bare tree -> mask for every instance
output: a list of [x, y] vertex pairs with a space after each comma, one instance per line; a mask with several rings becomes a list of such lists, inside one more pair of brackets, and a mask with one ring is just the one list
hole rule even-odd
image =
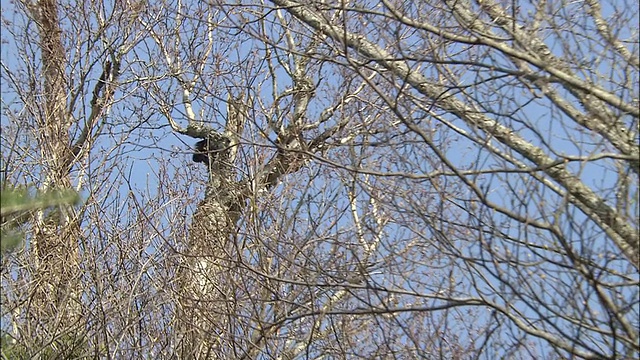
[[[95, 293], [100, 288], [89, 280], [108, 275], [97, 270], [88, 254], [101, 245], [94, 232], [96, 228], [87, 224], [96, 219], [91, 212], [99, 201], [100, 194], [109, 194], [114, 188], [95, 181], [108, 179], [113, 168], [104, 167], [94, 149], [98, 139], [106, 134], [113, 135], [116, 128], [108, 116], [113, 107], [123, 58], [138, 40], [129, 27], [140, 9], [91, 3], [76, 6], [51, 0], [17, 2], [3, 12], [3, 43], [2, 72], [3, 95], [2, 134], [2, 188], [23, 187], [32, 193], [55, 194], [61, 189], [74, 189], [88, 200], [80, 206], [63, 205], [32, 211], [24, 218], [29, 220], [25, 227], [26, 243], [23, 249], [12, 255], [3, 256], [3, 356], [18, 358], [67, 358], [85, 356], [94, 340], [96, 322]], [[3, 226], [11, 220], [3, 217]]]
[[[33, 139], [34, 149], [42, 160], [36, 174], [39, 180], [35, 185], [40, 192], [71, 187], [71, 168], [80, 162], [90, 144], [87, 135], [94, 132], [106, 102], [111, 101], [112, 88], [105, 82], [118, 74], [117, 65], [112, 70], [110, 66], [104, 68], [102, 82], [96, 85], [94, 93], [95, 111], [83, 126], [74, 117], [73, 91], [70, 85], [71, 80], [66, 72], [67, 56], [56, 3], [52, 1], [42, 1], [35, 3], [21, 3], [33, 24], [23, 33], [13, 34], [22, 38], [31, 38], [27, 31], [36, 31], [38, 40], [29, 49], [39, 54], [28, 59], [34, 70], [25, 74], [14, 74], [4, 70], [3, 75], [17, 88], [21, 88], [17, 95], [23, 95], [29, 99], [23, 102], [22, 118], [32, 126], [29, 136]], [[80, 282], [78, 242], [80, 235], [79, 223], [83, 220], [71, 206], [61, 206], [47, 214], [40, 210], [34, 214], [33, 229], [30, 246], [34, 255], [30, 282], [28, 303], [24, 303], [16, 311], [24, 317], [29, 325], [13, 331], [25, 337], [39, 335], [43, 342], [34, 345], [35, 354], [48, 346], [61, 346], [61, 353], [69, 356], [77, 345], [85, 340], [81, 336], [77, 336], [80, 313]], [[80, 127], [82, 135], [72, 139], [69, 134], [74, 126]], [[25, 79], [31, 79], [30, 83], [20, 83], [20, 75]]]
[[[94, 60], [106, 69], [119, 62], [119, 82], [96, 76], [94, 90], [85, 85], [81, 95], [102, 94], [100, 83], [115, 85], [105, 124], [117, 123], [100, 138], [115, 156], [89, 175], [110, 180], [108, 190], [71, 182], [78, 190], [93, 189], [77, 231], [82, 233], [82, 255], [75, 255], [83, 285], [79, 299], [86, 342], [82, 350], [95, 356], [181, 358], [633, 358], [639, 356], [639, 230], [638, 187], [639, 54], [637, 5], [614, 2], [497, 2], [486, 0], [341, 2], [275, 0], [250, 2], [129, 3], [116, 10], [99, 38], [112, 63]], [[26, 287], [19, 284], [36, 272], [19, 267], [35, 258], [29, 248], [3, 260], [3, 289], [9, 289], [12, 312], [2, 312], [20, 331], [28, 328], [20, 315]], [[145, 154], [153, 183], [141, 188], [123, 161], [132, 149]], [[15, 66], [3, 62], [3, 78], [14, 79], [12, 93], [25, 94]], [[148, 145], [162, 155], [157, 161], [137, 143], [150, 135], [159, 137]], [[20, 118], [5, 110], [3, 120], [13, 125], [11, 134], [20, 134]], [[83, 29], [72, 16], [68, 22], [56, 20], [61, 32]], [[28, 48], [34, 41], [13, 31], [11, 38]], [[22, 175], [14, 164], [5, 178], [19, 183]], [[26, 153], [3, 145], [3, 156]], [[70, 74], [74, 63], [62, 58], [61, 65]], [[42, 332], [34, 331], [31, 338], [43, 339]], [[37, 227], [26, 235], [37, 239]], [[103, 59], [92, 52], [84, 58]], [[99, 159], [86, 157], [87, 166]]]
[[[577, 9], [586, 18], [577, 24], [551, 6], [486, 2], [420, 2], [411, 6], [385, 1], [374, 4], [281, 1], [260, 8], [220, 6], [240, 31], [259, 42], [268, 74], [261, 84], [272, 86], [272, 106], [260, 100], [262, 119], [253, 118], [255, 128], [275, 150], [237, 183], [246, 197], [273, 190], [285, 175], [317, 167], [346, 172], [345, 193], [337, 203], [353, 211], [345, 223], [352, 224], [353, 233], [328, 241], [334, 236], [318, 234], [319, 223], [309, 227], [315, 241], [314, 253], [332, 249], [322, 263], [331, 263], [329, 274], [307, 264], [297, 266], [296, 250], [282, 253], [266, 239], [284, 240], [287, 227], [265, 237], [248, 233], [241, 237], [224, 234], [224, 241], [234, 242], [235, 251], [220, 252], [229, 264], [211, 271], [213, 284], [233, 280], [244, 286], [245, 298], [236, 291], [221, 297], [220, 302], [235, 304], [230, 314], [246, 320], [215, 333], [230, 343], [236, 354], [252, 356], [251, 348], [294, 356], [332, 353], [345, 337], [357, 337], [358, 331], [342, 328], [357, 315], [362, 321], [359, 326], [413, 345], [391, 345], [391, 340], [364, 342], [359, 354], [382, 355], [380, 347], [409, 354], [447, 349], [448, 353], [527, 354], [591, 357], [631, 356], [638, 352], [637, 307], [638, 232], [637, 187], [638, 163], [637, 128], [637, 36], [629, 41], [617, 37], [636, 16], [608, 4], [606, 9], [616, 21], [607, 26], [598, 3], [592, 1]], [[408, 333], [432, 320], [450, 327], [452, 314], [463, 309], [485, 310], [463, 350], [454, 348], [445, 334], [428, 346]], [[302, 190], [290, 217], [299, 221], [301, 207], [311, 214], [325, 213], [330, 204], [310, 204], [313, 195]], [[296, 274], [308, 274], [285, 308], [267, 297], [286, 299], [288, 294], [276, 294], [273, 283], [284, 283], [296, 289]], [[379, 312], [396, 321], [393, 325], [380, 325]], [[234, 336], [239, 333], [251, 343], [242, 346]], [[425, 318], [405, 313], [441, 313]], [[303, 337], [292, 336], [291, 329], [303, 329]], [[578, 33], [586, 37], [586, 44], [574, 41]], [[336, 179], [313, 178], [321, 183], [335, 183]], [[362, 210], [359, 197], [364, 198], [370, 211]], [[305, 316], [315, 319], [303, 325], [297, 321]], [[275, 345], [281, 334], [287, 334], [288, 340]], [[604, 179], [592, 172], [606, 168]], [[272, 319], [265, 331], [264, 312]], [[336, 222], [336, 234], [346, 230]], [[357, 343], [347, 347], [358, 354]], [[414, 260], [413, 251], [426, 255]], [[250, 299], [251, 291], [264, 297]], [[253, 87], [253, 92], [262, 94], [262, 87]], [[266, 268], [258, 259], [270, 259]], [[256, 147], [255, 136], [246, 139]], [[394, 242], [403, 239], [400, 250]]]

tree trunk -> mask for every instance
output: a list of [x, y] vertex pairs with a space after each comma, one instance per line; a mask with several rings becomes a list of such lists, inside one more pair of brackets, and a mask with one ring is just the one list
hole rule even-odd
[[237, 139], [236, 132], [242, 121], [237, 112], [230, 112], [225, 134], [211, 133], [205, 140], [204, 154], [207, 160], [203, 162], [208, 166], [209, 178], [204, 200], [200, 202], [194, 215], [187, 248], [184, 252], [184, 262], [179, 271], [180, 287], [180, 318], [182, 341], [179, 351], [182, 358], [205, 359], [210, 358], [217, 354], [232, 354], [234, 329], [233, 322], [235, 295], [233, 278], [234, 258], [234, 240], [236, 232], [236, 225], [242, 205], [240, 186], [236, 180], [236, 173], [232, 164], [235, 157]]
[[[78, 253], [78, 243], [80, 235], [79, 223], [71, 206], [62, 205], [49, 212], [38, 211], [33, 240], [33, 249], [36, 255], [36, 264], [33, 294], [33, 300], [28, 311], [31, 324], [30, 329], [34, 338], [45, 346], [51, 342], [56, 345], [51, 348], [60, 355], [70, 356], [73, 348], [83, 339], [77, 338], [80, 315], [80, 303]], [[39, 131], [39, 146], [43, 160], [42, 175], [44, 181], [38, 189], [43, 192], [70, 188], [71, 184], [69, 171], [72, 157], [69, 142], [70, 117], [66, 113], [67, 94], [66, 96], [65, 52], [61, 39], [61, 30], [59, 24], [57, 3], [52, 0], [41, 0], [30, 8], [33, 18], [37, 20], [39, 30], [44, 92], [44, 114], [38, 119]]]

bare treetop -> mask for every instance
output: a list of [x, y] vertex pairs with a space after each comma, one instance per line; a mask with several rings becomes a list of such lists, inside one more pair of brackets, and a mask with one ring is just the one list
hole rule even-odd
[[30, 196], [60, 187], [76, 189], [84, 202], [19, 212], [3, 211], [2, 232], [24, 234], [24, 246], [3, 257], [3, 351], [6, 357], [221, 358], [366, 358], [638, 358], [640, 323], [640, 211], [638, 200], [640, 165], [640, 49], [638, 4], [627, 1], [537, 2], [480, 0], [274, 1], [114, 3], [19, 2], [3, 12], [2, 186]]

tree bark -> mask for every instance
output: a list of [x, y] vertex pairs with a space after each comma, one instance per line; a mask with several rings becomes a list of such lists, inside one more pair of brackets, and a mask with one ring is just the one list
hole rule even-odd
[[234, 266], [234, 238], [243, 200], [240, 184], [236, 180], [236, 173], [233, 163], [237, 149], [238, 134], [244, 122], [244, 116], [236, 101], [230, 101], [226, 130], [222, 135], [211, 130], [206, 140], [208, 147], [204, 155], [208, 157], [208, 161], [204, 162], [208, 169], [209, 177], [204, 199], [198, 205], [193, 218], [187, 247], [183, 255], [185, 260], [179, 271], [180, 286], [180, 323], [182, 340], [179, 351], [182, 358], [197, 359], [209, 359], [215, 354], [231, 354], [233, 347], [232, 335], [234, 331], [232, 323], [235, 299], [232, 270]]
[[[33, 290], [33, 301], [28, 312], [34, 337], [39, 339], [44, 345], [53, 339], [61, 355], [69, 356], [76, 342], [83, 340], [76, 338], [77, 328], [80, 324], [80, 301], [78, 253], [78, 243], [80, 235], [78, 220], [72, 206], [62, 205], [46, 213], [42, 209], [38, 213], [33, 239], [33, 248], [36, 255], [35, 284]], [[38, 119], [39, 131], [39, 146], [44, 163], [42, 169], [44, 181], [38, 190], [44, 192], [71, 187], [70, 173], [71, 153], [69, 145], [69, 129], [72, 123], [66, 112], [67, 101], [65, 67], [66, 62], [65, 51], [61, 38], [62, 32], [59, 23], [57, 3], [53, 0], [42, 0], [30, 6], [30, 11], [38, 25], [43, 76], [44, 100], [44, 114]]]

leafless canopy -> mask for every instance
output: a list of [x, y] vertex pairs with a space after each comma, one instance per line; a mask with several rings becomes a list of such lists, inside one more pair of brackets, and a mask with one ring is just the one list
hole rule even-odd
[[[3, 227], [18, 226], [25, 235], [24, 246], [2, 257], [2, 350], [5, 357], [346, 359], [397, 358], [636, 358], [640, 356], [640, 213], [638, 198], [640, 166], [639, 9], [633, 1], [397, 0], [361, 1], [282, 0], [202, 1], [21, 1], [2, 10], [2, 186], [35, 189], [72, 188], [81, 193], [83, 204], [36, 211], [19, 219], [3, 219]], [[199, 163], [191, 162], [194, 144], [203, 138], [208, 146], [198, 148]]]

